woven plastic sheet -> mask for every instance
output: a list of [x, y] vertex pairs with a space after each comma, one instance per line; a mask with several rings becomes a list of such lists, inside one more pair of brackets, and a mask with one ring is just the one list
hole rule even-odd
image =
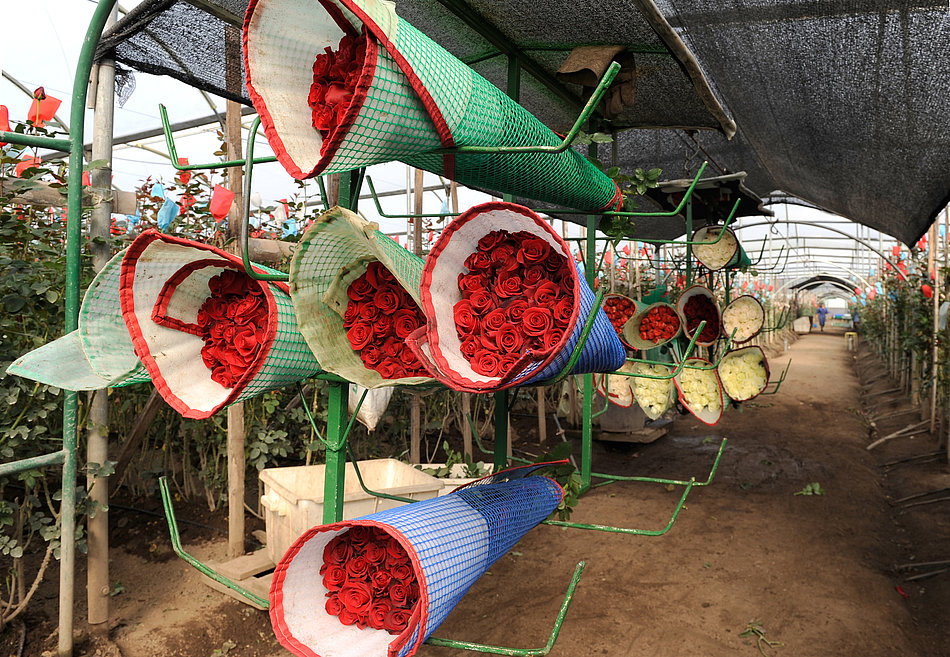
[[79, 313], [77, 330], [20, 357], [8, 368], [6, 372], [65, 389], [78, 391], [123, 386], [150, 380], [149, 374], [135, 353], [129, 333], [121, 314], [119, 299], [119, 284], [121, 263], [127, 251], [122, 251], [113, 257], [96, 276], [85, 293]]
[[[593, 309], [595, 297], [585, 279], [577, 270], [568, 246], [546, 222], [528, 208], [511, 203], [486, 203], [472, 208], [458, 217], [443, 231], [426, 261], [422, 282], [422, 305], [428, 325], [409, 337], [410, 344], [436, 378], [452, 389], [473, 392], [487, 392], [515, 386], [533, 385], [558, 375], [564, 370], [581, 338], [585, 324]], [[526, 231], [544, 239], [556, 251], [575, 265], [571, 269], [574, 280], [574, 312], [561, 340], [550, 353], [524, 360], [504, 377], [491, 377], [477, 374], [461, 351], [461, 340], [457, 332], [453, 311], [455, 304], [462, 299], [458, 284], [459, 274], [466, 273], [465, 260], [476, 250], [479, 239], [495, 230]], [[571, 373], [614, 372], [625, 363], [626, 352], [606, 314], [600, 307], [579, 358]]]
[[349, 342], [343, 323], [348, 283], [364, 273], [369, 262], [378, 261], [389, 270], [417, 304], [421, 305], [420, 288], [423, 260], [378, 231], [376, 225], [367, 222], [351, 211], [337, 207], [329, 210], [315, 220], [301, 239], [295, 251], [290, 270], [290, 294], [293, 301], [300, 330], [324, 369], [369, 389], [387, 386], [433, 383], [430, 377], [407, 377], [396, 379], [384, 379], [377, 371], [367, 368]]
[[[135, 238], [122, 265], [120, 293], [122, 313], [136, 353], [147, 369], [158, 391], [171, 406], [185, 417], [200, 419], [209, 417], [223, 407], [309, 377], [321, 371], [319, 364], [297, 328], [292, 302], [284, 285], [251, 280], [249, 284], [261, 286], [267, 307], [267, 323], [263, 346], [241, 378], [230, 388], [214, 381], [202, 358], [203, 339], [186, 327], [195, 324], [198, 310], [210, 294], [207, 281], [227, 269], [243, 271], [241, 259], [208, 245], [169, 236], [150, 230]], [[156, 320], [158, 312], [186, 326], [182, 329]], [[257, 272], [274, 273], [271, 269], [256, 267]]]
[[[291, 175], [299, 178], [324, 173], [332, 173], [397, 159], [457, 180], [461, 183], [592, 211], [615, 207], [620, 197], [615, 184], [573, 149], [557, 154], [523, 153], [500, 156], [432, 153], [438, 146], [555, 146], [562, 140], [494, 86], [395, 14], [392, 4], [374, 0], [254, 0], [249, 4], [244, 30], [246, 86], [277, 157]], [[328, 136], [328, 144], [312, 125], [312, 113], [307, 101], [312, 81], [312, 65], [316, 54], [335, 44], [347, 32], [367, 31], [371, 42], [354, 97], [341, 126]]]
[[[560, 503], [563, 492], [557, 483], [545, 477], [535, 476], [460, 488], [447, 495], [370, 515], [359, 519], [315, 527], [300, 537], [281, 560], [274, 573], [270, 595], [270, 614], [275, 633], [282, 644], [296, 655], [330, 657], [409, 657], [438, 626], [478, 578], [526, 533], [549, 515]], [[399, 541], [409, 554], [420, 589], [419, 605], [404, 633], [394, 637], [385, 631], [342, 625], [337, 617], [327, 614], [324, 609], [326, 591], [318, 574], [323, 561], [324, 546], [337, 534], [357, 524], [381, 528]]]

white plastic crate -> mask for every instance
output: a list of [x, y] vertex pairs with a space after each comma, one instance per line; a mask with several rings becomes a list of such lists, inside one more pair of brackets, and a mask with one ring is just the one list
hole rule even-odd
[[[295, 540], [307, 530], [323, 523], [325, 465], [265, 468], [258, 474], [265, 487], [261, 502], [265, 512], [265, 524], [268, 554], [276, 564]], [[374, 491], [419, 500], [430, 499], [438, 496], [443, 486], [442, 481], [395, 459], [377, 459], [359, 462], [359, 471], [367, 488]], [[347, 462], [344, 486], [343, 519], [351, 519], [398, 506], [404, 503], [367, 494], [361, 487], [353, 464]]]
[[[467, 477], [463, 476], [465, 472], [465, 464], [457, 463], [452, 466], [449, 476], [440, 479], [443, 483], [443, 488], [439, 493], [440, 496], [445, 495], [455, 490], [460, 487], [476, 480], [481, 477]], [[424, 469], [433, 469], [437, 470], [444, 467], [446, 463], [426, 463], [415, 466]], [[486, 472], [484, 476], [490, 473], [490, 463], [489, 465], [489, 472]]]

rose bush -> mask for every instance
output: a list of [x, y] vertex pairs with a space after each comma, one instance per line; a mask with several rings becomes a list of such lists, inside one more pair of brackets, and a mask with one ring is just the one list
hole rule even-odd
[[398, 634], [405, 629], [419, 598], [419, 587], [407, 552], [395, 539], [383, 530], [374, 527], [356, 526], [338, 534], [325, 545], [320, 573], [327, 591], [325, 609], [328, 614], [338, 616], [343, 625], [355, 625], [361, 629], [368, 627]]

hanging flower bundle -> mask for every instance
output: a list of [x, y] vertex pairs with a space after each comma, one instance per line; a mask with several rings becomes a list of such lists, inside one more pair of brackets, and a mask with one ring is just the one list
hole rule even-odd
[[637, 303], [632, 299], [623, 295], [615, 294], [605, 296], [602, 306], [607, 316], [621, 340], [624, 340], [623, 330], [624, 326], [637, 311]]
[[320, 569], [326, 591], [325, 611], [338, 618], [343, 625], [355, 625], [360, 629], [368, 627], [397, 635], [405, 630], [418, 602], [420, 590], [410, 558], [405, 549], [386, 531], [372, 526], [358, 525], [336, 535], [326, 545], [323, 552], [323, 564]]
[[574, 280], [571, 276], [571, 264], [565, 256], [553, 250], [546, 240], [526, 231], [512, 234], [504, 230], [495, 230], [484, 235], [478, 242], [477, 250], [466, 259], [464, 265], [469, 271], [458, 276], [458, 288], [463, 298], [453, 306], [457, 334], [461, 342], [461, 351], [476, 373], [490, 377], [506, 375], [526, 351], [548, 353], [560, 343], [574, 313]]
[[680, 321], [673, 308], [664, 304], [657, 304], [648, 311], [640, 323], [639, 331], [641, 339], [658, 344], [667, 342], [678, 334], [680, 330]]
[[378, 260], [368, 263], [366, 272], [354, 280], [347, 289], [348, 301], [343, 319], [343, 326], [347, 331], [347, 339], [366, 367], [376, 371], [385, 379], [398, 379], [406, 377], [427, 376], [427, 371], [419, 360], [406, 345], [405, 340], [407, 336], [426, 322], [421, 310], [412, 298], [389, 271]]
[[247, 275], [232, 269], [227, 269], [207, 281], [211, 293], [198, 310], [197, 322], [204, 345], [201, 350], [202, 361], [211, 372], [211, 379], [227, 388], [233, 388], [255, 361], [265, 342], [268, 317], [268, 310], [262, 286], [254, 283]]

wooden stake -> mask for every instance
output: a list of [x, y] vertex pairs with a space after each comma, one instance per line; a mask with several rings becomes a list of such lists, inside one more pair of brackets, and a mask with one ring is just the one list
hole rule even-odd
[[[415, 169], [413, 190], [414, 194], [414, 208], [413, 227], [413, 250], [416, 255], [421, 257], [423, 253], [422, 244], [422, 220], [420, 216], [423, 211], [424, 171], [420, 169]], [[421, 463], [421, 436], [422, 432], [421, 421], [421, 401], [419, 395], [411, 392], [410, 463]]]

